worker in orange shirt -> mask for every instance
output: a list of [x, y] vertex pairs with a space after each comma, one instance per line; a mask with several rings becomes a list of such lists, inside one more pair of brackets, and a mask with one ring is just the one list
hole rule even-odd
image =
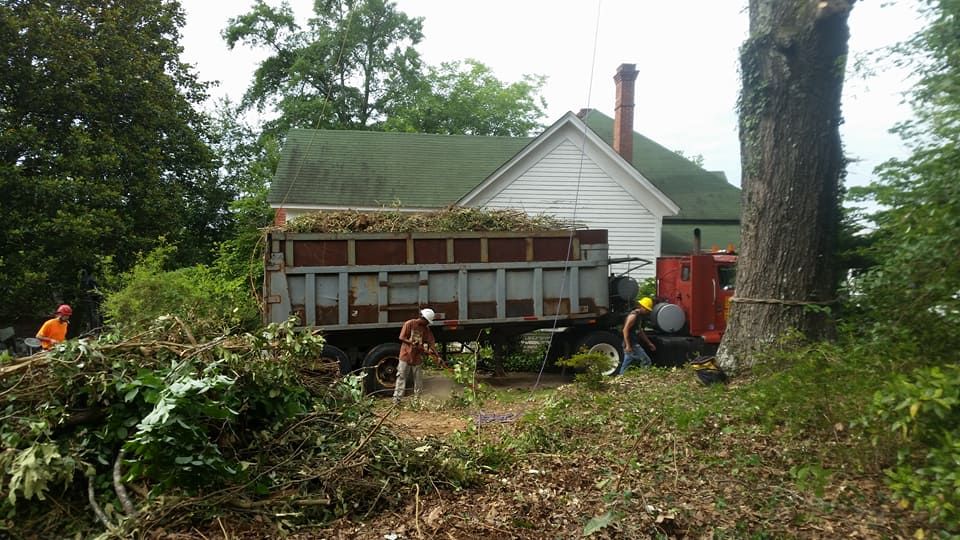
[[35, 336], [41, 343], [43, 349], [48, 350], [58, 343], [65, 341], [70, 318], [72, 314], [72, 308], [66, 304], [61, 304], [56, 311], [55, 317], [45, 322]]

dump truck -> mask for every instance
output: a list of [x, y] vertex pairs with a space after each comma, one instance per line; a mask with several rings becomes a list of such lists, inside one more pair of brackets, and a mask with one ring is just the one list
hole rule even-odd
[[[611, 264], [635, 261], [650, 263], [636, 258], [610, 259], [607, 230], [585, 229], [527, 232], [301, 233], [276, 229], [268, 232], [263, 296], [265, 322], [284, 322], [293, 315], [301, 328], [321, 329], [326, 339], [323, 357], [339, 364], [342, 373], [366, 370], [365, 384], [371, 393], [394, 387], [400, 347], [398, 336], [403, 322], [418, 315], [420, 308], [431, 307], [437, 314], [432, 328], [439, 344], [484, 342], [497, 345], [535, 330], [550, 329], [553, 356], [565, 356], [583, 349], [610, 357], [608, 373], [614, 373], [622, 360], [621, 324], [635, 304], [640, 285], [631, 276], [610, 274]], [[708, 348], [722, 328], [715, 326], [700, 336], [706, 312], [723, 315], [723, 278], [717, 277], [717, 259], [712, 255], [691, 255], [686, 264], [680, 259], [664, 258], [663, 267], [658, 261], [658, 301], [649, 320], [651, 337], [657, 345], [654, 363], [675, 366]], [[715, 298], [709, 306], [699, 298]], [[707, 276], [708, 258], [714, 268]], [[713, 283], [713, 292], [700, 283]]]

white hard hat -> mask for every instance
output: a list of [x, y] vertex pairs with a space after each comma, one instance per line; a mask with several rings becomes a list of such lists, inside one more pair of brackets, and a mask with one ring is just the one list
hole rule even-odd
[[425, 308], [420, 311], [420, 315], [424, 318], [430, 323], [434, 322], [435, 315], [435, 311], [429, 308]]

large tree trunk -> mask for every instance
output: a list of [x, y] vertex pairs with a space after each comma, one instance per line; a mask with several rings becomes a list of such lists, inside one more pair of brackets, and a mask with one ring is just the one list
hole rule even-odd
[[750, 0], [750, 37], [741, 49], [742, 91], [740, 101], [740, 134], [743, 176], [741, 246], [736, 287], [728, 328], [718, 354], [721, 365], [730, 370], [751, 366], [753, 353], [793, 328], [812, 340], [830, 336], [834, 329], [827, 310], [817, 309], [834, 301], [837, 285], [834, 253], [839, 219], [838, 187], [844, 164], [839, 134], [841, 95], [849, 34], [847, 19], [854, 0]]

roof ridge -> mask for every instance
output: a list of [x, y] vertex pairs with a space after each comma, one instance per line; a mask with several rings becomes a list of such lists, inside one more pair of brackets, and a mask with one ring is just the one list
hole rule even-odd
[[348, 133], [363, 136], [399, 136], [433, 138], [494, 139], [507, 139], [511, 140], [524, 139], [533, 139], [537, 136], [521, 136], [487, 135], [449, 134], [442, 134], [415, 132], [383, 131], [371, 130], [335, 129], [293, 128], [292, 128], [287, 132], [302, 132], [307, 133], [312, 132], [344, 134]]

